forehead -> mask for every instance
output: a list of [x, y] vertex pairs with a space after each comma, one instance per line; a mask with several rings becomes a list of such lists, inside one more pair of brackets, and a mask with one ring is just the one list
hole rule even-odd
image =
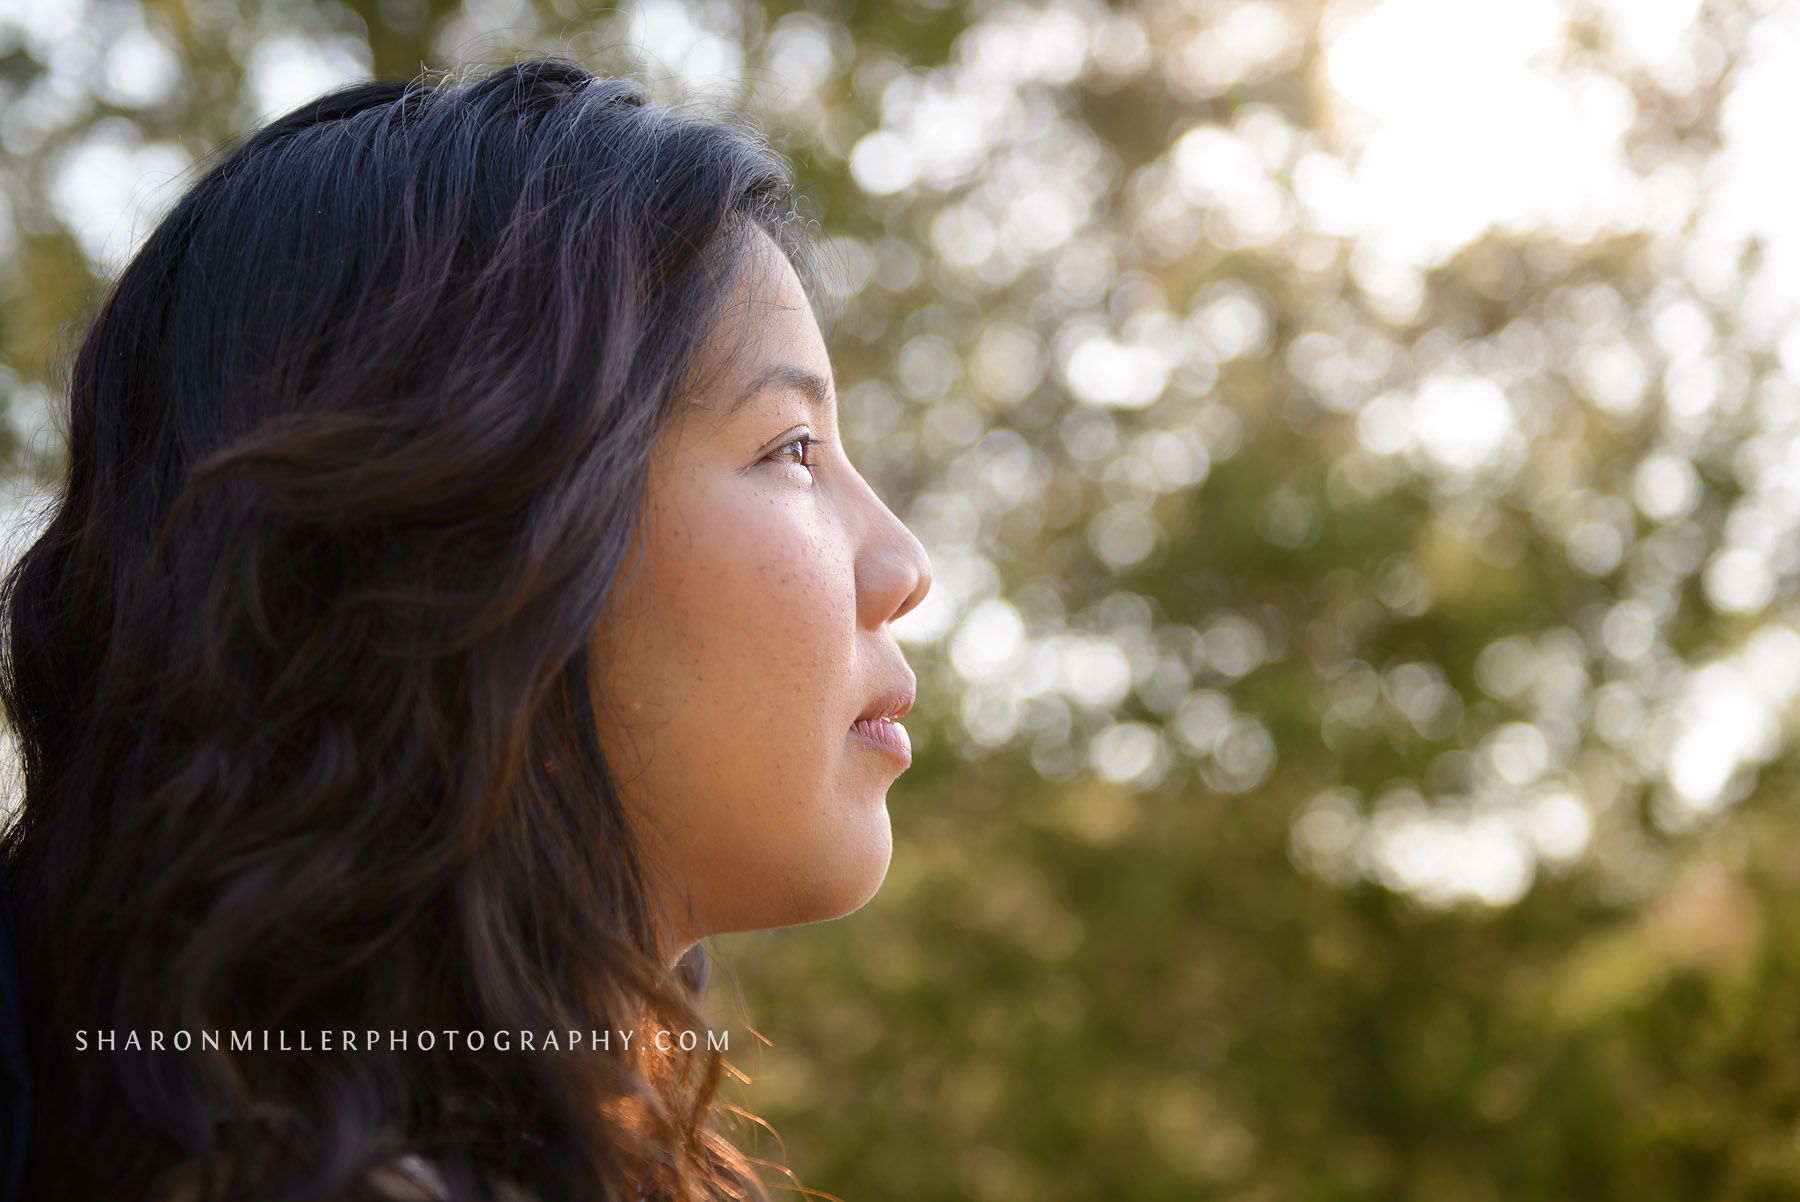
[[734, 276], [731, 296], [723, 305], [707, 341], [697, 354], [690, 404], [711, 412], [723, 421], [761, 391], [776, 386], [791, 386], [805, 393], [816, 392], [818, 381], [830, 382], [831, 368], [823, 337], [806, 292], [790, 262], [769, 235], [759, 229], [752, 232]]

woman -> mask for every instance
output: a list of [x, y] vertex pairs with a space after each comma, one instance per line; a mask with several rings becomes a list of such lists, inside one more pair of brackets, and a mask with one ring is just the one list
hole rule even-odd
[[301, 107], [224, 154], [159, 225], [108, 295], [72, 360], [68, 474], [47, 529], [7, 579], [3, 700], [23, 746], [26, 802], [6, 837], [34, 1088], [25, 1196], [35, 1199], [704, 1198], [761, 1194], [746, 1159], [708, 1125], [722, 1068], [717, 1050], [655, 1033], [704, 1031], [689, 953], [708, 934], [840, 916], [873, 895], [891, 852], [884, 791], [910, 759], [900, 726], [914, 682], [888, 629], [930, 586], [923, 549], [849, 464], [838, 436], [830, 364], [795, 267], [803, 251], [784, 164], [745, 132], [650, 105], [634, 86], [536, 59], [473, 81], [354, 84]]

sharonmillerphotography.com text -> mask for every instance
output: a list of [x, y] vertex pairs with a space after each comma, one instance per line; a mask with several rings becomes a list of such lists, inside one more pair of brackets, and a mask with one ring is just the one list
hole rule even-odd
[[618, 1029], [587, 1031], [374, 1030], [173, 1030], [154, 1029], [143, 1032], [129, 1030], [78, 1030], [73, 1034], [76, 1052], [225, 1050], [239, 1052], [342, 1052], [464, 1050], [468, 1051], [577, 1052], [628, 1052], [647, 1043], [659, 1051], [729, 1051], [729, 1031], [657, 1030], [646, 1035], [636, 1030]]

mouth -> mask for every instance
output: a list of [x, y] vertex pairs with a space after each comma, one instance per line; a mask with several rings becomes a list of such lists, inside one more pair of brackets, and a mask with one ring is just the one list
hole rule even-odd
[[879, 695], [850, 727], [850, 733], [901, 761], [903, 765], [910, 765], [912, 757], [910, 738], [906, 728], [897, 720], [910, 710], [914, 702], [916, 684], [909, 671], [903, 681]]
[[850, 733], [900, 760], [905, 765], [910, 765], [912, 759], [910, 737], [905, 727], [891, 716], [857, 720], [850, 729]]

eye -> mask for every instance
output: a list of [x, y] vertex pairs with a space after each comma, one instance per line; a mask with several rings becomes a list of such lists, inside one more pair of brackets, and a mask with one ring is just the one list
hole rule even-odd
[[808, 469], [809, 473], [819, 463], [816, 448], [823, 446], [823, 441], [804, 434], [789, 440], [771, 452], [768, 458], [795, 463]]

